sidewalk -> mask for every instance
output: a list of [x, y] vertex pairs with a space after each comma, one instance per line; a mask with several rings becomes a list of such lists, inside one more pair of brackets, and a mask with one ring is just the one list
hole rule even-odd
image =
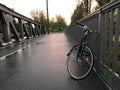
[[[6, 54], [10, 53], [8, 52], [12, 53], [12, 51], [16, 51], [16, 53], [12, 54], [6, 58], [5, 58], [2, 60], [0, 60], [0, 90], [108, 90], [104, 84], [93, 71], [88, 77], [83, 80], [78, 80], [80, 81], [74, 80], [68, 75], [66, 67], [66, 61], [67, 57], [66, 55], [68, 51], [69, 51], [71, 47], [71, 43], [66, 37], [63, 33], [58, 33], [56, 34], [51, 34], [43, 36], [31, 41], [27, 42], [26, 44], [24, 43], [18, 45], [18, 44], [12, 47], [8, 48], [1, 49], [0, 52], [0, 57], [2, 57]], [[25, 49], [20, 50], [18, 49], [23, 48]], [[5, 53], [3, 54], [1, 54], [1, 53]], [[26, 46], [27, 44], [27, 48]]]
[[32, 45], [36, 43], [39, 38], [44, 37], [42, 36], [40, 37], [32, 38], [28, 40], [26, 40], [22, 42], [12, 44], [4, 47], [0, 47], [0, 60], [1, 60], [11, 55], [20, 51], [21, 50], [31, 46]]

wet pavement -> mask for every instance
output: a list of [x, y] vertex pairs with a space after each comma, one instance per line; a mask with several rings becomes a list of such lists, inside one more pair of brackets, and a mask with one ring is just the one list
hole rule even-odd
[[[69, 41], [64, 34], [65, 33], [56, 33], [58, 34], [53, 34], [45, 35], [33, 40], [29, 41], [26, 43], [24, 43], [6, 48], [0, 49], [0, 90], [108, 90], [104, 84], [98, 77], [95, 73], [96, 72], [92, 72], [88, 77], [83, 80], [74, 80], [68, 75], [66, 67], [66, 61], [67, 57], [66, 55], [69, 50], [70, 50], [72, 42]], [[11, 52], [16, 51], [13, 53]]]

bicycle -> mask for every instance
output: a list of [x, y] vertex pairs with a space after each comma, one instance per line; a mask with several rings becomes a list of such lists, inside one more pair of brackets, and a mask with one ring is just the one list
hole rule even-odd
[[76, 22], [78, 26], [79, 25], [82, 27], [85, 34], [80, 43], [76, 45], [71, 49], [67, 55], [68, 56], [67, 61], [67, 68], [68, 72], [73, 79], [75, 79], [79, 80], [83, 79], [89, 75], [93, 67], [94, 59], [94, 58], [93, 54], [91, 50], [87, 45], [87, 39], [88, 35], [91, 31], [92, 34], [92, 30], [91, 30], [86, 26], [80, 23]]

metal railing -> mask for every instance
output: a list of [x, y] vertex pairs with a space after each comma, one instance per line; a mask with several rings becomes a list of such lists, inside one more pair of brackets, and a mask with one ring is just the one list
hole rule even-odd
[[[20, 41], [24, 40], [24, 37], [27, 37], [27, 39], [42, 35], [43, 34], [45, 34], [45, 30], [42, 25], [35, 21], [16, 12], [9, 8], [4, 5], [0, 4], [0, 46], [7, 45], [12, 43], [12, 39], [15, 39], [16, 42], [20, 42]], [[4, 44], [5, 43], [7, 44]]]
[[[120, 86], [120, 0], [115, 0], [117, 1], [113, 1], [101, 8], [94, 13], [89, 16], [84, 18], [78, 21], [81, 22], [88, 26], [94, 32], [95, 29], [98, 32], [93, 34], [92, 34], [89, 39], [88, 44], [92, 49], [94, 53], [95, 57], [95, 67], [96, 71], [100, 77], [101, 76], [113, 89], [118, 90], [119, 90]], [[67, 28], [65, 32], [70, 36], [77, 42], [79, 42], [81, 37], [83, 36], [82, 30], [79, 30], [79, 27], [75, 24]]]

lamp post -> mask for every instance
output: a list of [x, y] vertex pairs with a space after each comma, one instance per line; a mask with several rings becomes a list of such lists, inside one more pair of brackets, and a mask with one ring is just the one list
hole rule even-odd
[[49, 18], [48, 5], [48, 0], [46, 0], [46, 4], [47, 12], [47, 32], [49, 35]]

